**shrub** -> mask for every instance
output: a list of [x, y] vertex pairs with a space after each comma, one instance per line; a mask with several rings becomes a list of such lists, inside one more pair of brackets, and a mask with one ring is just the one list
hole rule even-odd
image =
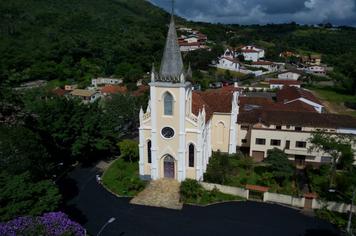
[[344, 104], [346, 107], [351, 109], [356, 110], [356, 102], [351, 102], [348, 101], [344, 102]]
[[138, 144], [136, 141], [128, 139], [127, 139], [118, 143], [119, 148], [121, 153], [121, 157], [125, 160], [127, 161], [134, 162], [138, 161], [139, 155]]
[[204, 190], [202, 186], [198, 183], [198, 181], [190, 179], [187, 179], [181, 183], [180, 190], [181, 197], [183, 201], [186, 201], [190, 199], [199, 199], [202, 195]]

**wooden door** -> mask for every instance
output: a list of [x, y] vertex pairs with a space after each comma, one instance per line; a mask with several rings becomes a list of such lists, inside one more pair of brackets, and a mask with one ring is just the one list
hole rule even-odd
[[175, 177], [175, 169], [174, 158], [170, 156], [166, 156], [164, 159], [164, 177], [166, 178], [170, 178], [174, 179]]
[[264, 159], [264, 152], [262, 151], [252, 151], [252, 156], [254, 161], [257, 162], [262, 162]]

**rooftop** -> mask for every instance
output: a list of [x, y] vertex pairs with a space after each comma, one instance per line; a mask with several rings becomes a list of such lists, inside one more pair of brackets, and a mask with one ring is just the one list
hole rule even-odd
[[300, 85], [302, 84], [301, 81], [295, 80], [282, 80], [276, 79], [278, 80], [270, 80], [269, 82], [270, 84], [279, 85]]
[[92, 90], [76, 89], [71, 92], [69, 93], [73, 96], [88, 97], [90, 97], [97, 93], [96, 91]]
[[341, 115], [322, 113], [322, 114], [314, 112], [287, 111], [273, 110], [257, 109], [252, 111], [246, 112], [242, 112], [238, 117], [238, 123], [255, 124], [262, 123], [266, 125], [288, 125], [306, 127], [329, 128], [356, 128], [356, 118], [349, 116], [345, 115]]
[[322, 104], [311, 92], [301, 88], [291, 87], [287, 86], [282, 89], [278, 91], [277, 90], [276, 97], [278, 102], [286, 103], [284, 102], [286, 102], [295, 100], [300, 98], [304, 98], [318, 104]]

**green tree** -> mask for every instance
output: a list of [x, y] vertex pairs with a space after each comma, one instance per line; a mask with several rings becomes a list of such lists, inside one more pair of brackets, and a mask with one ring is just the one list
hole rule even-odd
[[0, 206], [1, 204], [0, 213], [0, 220], [5, 221], [15, 217], [27, 215], [38, 215], [44, 212], [52, 211], [58, 208], [61, 198], [59, 191], [55, 185], [50, 181], [46, 180], [37, 182], [33, 182], [28, 172], [18, 175], [9, 175], [9, 172], [2, 171], [0, 174]]
[[8, 126], [0, 125], [0, 169], [5, 170], [9, 173], [14, 174], [20, 174], [28, 170], [31, 172], [32, 176], [38, 178], [49, 177], [53, 161], [50, 157], [46, 149], [43, 145], [40, 137], [28, 129], [21, 127], [12, 127]]
[[351, 169], [353, 161], [353, 153], [352, 146], [353, 142], [355, 142], [354, 138], [350, 135], [332, 135], [323, 131], [314, 132], [309, 140], [312, 144], [308, 151], [321, 151], [327, 154], [332, 158], [331, 173], [329, 181], [329, 185], [330, 187], [334, 186], [334, 182], [336, 173], [337, 164], [339, 163], [343, 169]]
[[234, 158], [233, 157], [226, 154], [219, 152], [215, 152], [217, 153], [214, 153], [209, 162], [208, 166], [207, 171], [204, 175], [204, 179], [213, 183], [224, 184], [228, 183], [229, 179], [229, 177], [231, 174], [232, 168], [230, 158]]
[[294, 168], [290, 161], [289, 162], [288, 157], [282, 150], [275, 148], [274, 149], [268, 150], [267, 154], [266, 163], [270, 164], [269, 165], [269, 168], [275, 179], [279, 184], [281, 184], [286, 180], [290, 178], [294, 175]]
[[139, 155], [138, 144], [137, 142], [133, 140], [126, 139], [118, 143], [118, 147], [119, 147], [121, 153], [121, 157], [125, 159], [127, 161], [134, 162], [138, 161]]

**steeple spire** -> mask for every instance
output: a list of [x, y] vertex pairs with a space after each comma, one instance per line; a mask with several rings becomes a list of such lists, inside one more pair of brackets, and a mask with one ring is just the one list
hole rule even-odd
[[159, 76], [159, 80], [163, 81], [172, 82], [180, 82], [180, 77], [183, 72], [183, 62], [180, 50], [178, 43], [176, 28], [174, 20], [174, 0], [172, 2], [172, 13], [171, 20], [167, 37], [163, 56]]

